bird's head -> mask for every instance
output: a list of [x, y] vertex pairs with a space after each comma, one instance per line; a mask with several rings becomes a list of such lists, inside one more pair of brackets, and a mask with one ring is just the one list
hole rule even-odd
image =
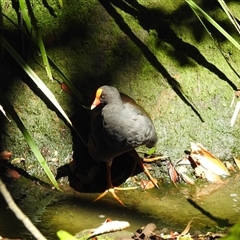
[[98, 88], [98, 90], [96, 92], [95, 98], [91, 106], [91, 110], [92, 110], [96, 107], [101, 103], [101, 99], [103, 94], [101, 93], [103, 93], [103, 89], [102, 88]]
[[105, 85], [97, 89], [96, 93], [95, 98], [91, 106], [91, 110], [92, 110], [100, 104], [106, 105], [106, 104], [114, 102], [119, 99], [121, 99], [118, 90], [114, 87]]

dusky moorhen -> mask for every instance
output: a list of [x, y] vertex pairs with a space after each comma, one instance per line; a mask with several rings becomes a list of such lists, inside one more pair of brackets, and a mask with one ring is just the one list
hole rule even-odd
[[[109, 190], [117, 200], [123, 205], [122, 201], [115, 194], [111, 179], [111, 166], [114, 158], [126, 152], [129, 152], [142, 145], [145, 145], [149, 148], [154, 147], [157, 141], [157, 136], [155, 128], [149, 116], [143, 108], [136, 103], [133, 99], [126, 95], [121, 93], [114, 87], [105, 85], [97, 89], [95, 99], [92, 104], [91, 108], [92, 112], [91, 129], [91, 137], [88, 145], [89, 153], [94, 160], [106, 162], [107, 166], [108, 182], [107, 190], [96, 199], [97, 200], [104, 196]], [[144, 171], [150, 179], [153, 179], [145, 167], [141, 158], [137, 155], [138, 163], [142, 166]], [[114, 188], [118, 190], [121, 188]]]

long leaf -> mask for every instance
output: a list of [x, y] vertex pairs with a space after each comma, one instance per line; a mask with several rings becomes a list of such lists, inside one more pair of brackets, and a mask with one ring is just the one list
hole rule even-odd
[[[30, 3], [29, 0], [26, 0], [26, 2], [25, 4], [25, 0], [19, 0], [19, 4], [21, 9], [23, 18], [25, 22], [29, 32], [32, 36], [34, 40], [34, 42], [38, 45], [43, 61], [44, 66], [46, 70], [47, 74], [51, 81], [53, 79], [50, 66], [48, 60], [44, 44], [41, 36], [40, 31], [37, 25], [37, 22], [35, 17]], [[29, 16], [28, 14], [29, 12]]]
[[229, 19], [232, 23], [240, 35], [240, 26], [237, 22], [236, 18], [235, 17], [230, 10], [226, 4], [223, 0], [218, 0], [218, 1], [222, 7], [224, 11], [228, 17]]
[[11, 46], [5, 39], [3, 36], [1, 39], [0, 37], [0, 42], [2, 45], [12, 56], [19, 64], [28, 75], [35, 83], [39, 88], [51, 102], [61, 114], [69, 124], [72, 128], [72, 124], [70, 120], [60, 105], [57, 101], [55, 97], [52, 93], [44, 83], [36, 74], [30, 67], [21, 57]]
[[198, 14], [200, 14], [202, 16], [210, 23], [220, 32], [237, 48], [240, 50], [240, 46], [238, 42], [225, 31], [218, 23], [214, 20], [203, 10], [196, 4], [191, 0], [185, 0], [189, 5], [197, 16], [199, 18]]
[[40, 164], [43, 168], [48, 177], [52, 183], [56, 188], [56, 189], [60, 190], [60, 189], [57, 182], [56, 181], [54, 176], [48, 166], [40, 151], [30, 135], [25, 127], [23, 123], [10, 103], [4, 93], [0, 87], [0, 100], [5, 107], [5, 108], [12, 118], [16, 123], [18, 127], [22, 133], [24, 137], [30, 148], [36, 157]]

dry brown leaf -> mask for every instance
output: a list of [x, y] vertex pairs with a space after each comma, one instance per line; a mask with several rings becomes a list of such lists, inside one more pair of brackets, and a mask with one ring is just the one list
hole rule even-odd
[[195, 168], [195, 175], [198, 177], [200, 177], [204, 179], [205, 178], [210, 182], [222, 182], [222, 181], [219, 175], [217, 175], [206, 169], [200, 165], [199, 166]]
[[[141, 188], [145, 190], [147, 190], [155, 187], [155, 186], [152, 181], [146, 180], [141, 180], [140, 183]], [[153, 179], [156, 184], [157, 184], [157, 179]]]
[[240, 160], [234, 157], [234, 160], [238, 168], [240, 169]]
[[193, 180], [184, 173], [180, 173], [181, 176], [183, 180], [187, 183], [191, 185], [194, 185], [195, 184]]
[[168, 172], [171, 180], [174, 184], [176, 187], [176, 183], [179, 179], [177, 171], [176, 172], [175, 168], [171, 162], [169, 162], [168, 167]]
[[89, 239], [96, 236], [101, 235], [105, 233], [113, 232], [122, 230], [126, 228], [130, 227], [130, 226], [129, 222], [123, 221], [112, 221], [107, 219], [102, 225], [95, 229], [94, 230], [88, 238]]
[[182, 232], [180, 235], [182, 236], [186, 235], [189, 231], [190, 230], [190, 226], [194, 218], [192, 218], [189, 223], [188, 223], [186, 227]]
[[191, 163], [188, 157], [188, 156], [185, 157], [179, 160], [175, 163], [175, 166], [184, 165], [190, 165]]
[[219, 175], [215, 174], [208, 170], [203, 168], [204, 170], [204, 174], [206, 179], [210, 182], [223, 182], [220, 177]]
[[73, 94], [71, 90], [69, 88], [65, 83], [61, 83], [61, 89], [65, 92], [72, 96], [73, 96]]
[[200, 165], [198, 166], [193, 170], [195, 170], [195, 174], [196, 176], [201, 178], [205, 178], [204, 170], [202, 166]]
[[20, 178], [20, 174], [15, 170], [13, 169], [7, 168], [6, 173], [7, 171], [8, 176], [14, 179], [19, 179]]
[[193, 160], [197, 162], [206, 169], [217, 175], [224, 176], [229, 176], [230, 174], [224, 164], [216, 157], [211, 153], [203, 146], [199, 143], [195, 143], [191, 142], [191, 148], [192, 150], [190, 154]]
[[227, 170], [228, 169], [232, 171], [237, 172], [233, 166], [232, 163], [231, 164], [228, 160], [226, 163]]
[[12, 155], [12, 153], [7, 151], [4, 151], [0, 152], [0, 160], [9, 160], [9, 159]]

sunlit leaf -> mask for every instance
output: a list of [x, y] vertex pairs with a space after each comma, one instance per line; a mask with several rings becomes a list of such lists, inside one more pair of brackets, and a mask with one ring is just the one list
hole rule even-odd
[[239, 159], [234, 157], [234, 160], [238, 168], [240, 169], [240, 160]]
[[223, 182], [220, 177], [219, 175], [215, 174], [212, 172], [208, 170], [203, 168], [203, 172], [205, 176], [206, 179], [210, 182]]
[[178, 173], [182, 176], [181, 177], [185, 183], [186, 182], [188, 184], [192, 185], [196, 184], [194, 182], [187, 174], [183, 173]]
[[176, 187], [176, 183], [179, 179], [179, 178], [178, 174], [174, 166], [171, 162], [169, 162], [168, 167], [168, 173], [172, 182], [173, 182]]
[[230, 122], [230, 126], [233, 127], [234, 125], [240, 110], [240, 101], [238, 101], [236, 105], [235, 109]]
[[57, 237], [58, 236], [60, 240], [76, 240], [78, 239], [74, 237], [74, 236], [67, 232], [63, 230], [59, 230], [57, 233]]
[[[140, 183], [141, 188], [145, 190], [151, 189], [155, 187], [154, 183], [152, 181], [146, 180], [141, 180]], [[156, 185], [157, 183], [157, 179], [153, 179], [155, 183]]]
[[153, 148], [148, 149], [146, 152], [147, 155], [151, 155], [156, 152], [156, 147], [151, 147]]
[[1, 104], [0, 106], [0, 110], [8, 120], [10, 123], [11, 121], [6, 114], [6, 113], [3, 108]]
[[191, 224], [194, 218], [193, 217], [187, 225], [185, 229], [184, 229], [180, 235], [185, 235], [189, 232]]
[[190, 155], [193, 160], [197, 162], [206, 169], [217, 175], [224, 176], [229, 176], [230, 174], [227, 169], [225, 165], [216, 157], [211, 153], [203, 146], [199, 143], [193, 143], [192, 141], [191, 146], [191, 151]]
[[205, 179], [205, 178], [210, 182], [222, 182], [222, 181], [219, 175], [215, 174], [212, 172], [203, 167], [203, 166], [200, 165], [195, 168], [195, 175], [198, 177]]
[[236, 172], [236, 171], [234, 167], [231, 162], [227, 161], [226, 164], [227, 169], [231, 170], [232, 171]]

